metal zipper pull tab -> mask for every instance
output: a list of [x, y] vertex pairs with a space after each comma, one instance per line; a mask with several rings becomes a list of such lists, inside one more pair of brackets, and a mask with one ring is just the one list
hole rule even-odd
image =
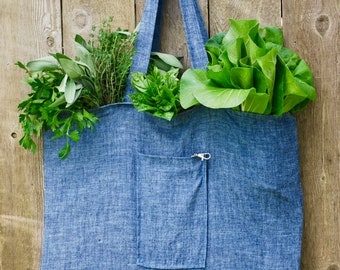
[[209, 153], [196, 153], [191, 156], [192, 158], [197, 157], [201, 159], [201, 161], [205, 160], [209, 160], [211, 158], [211, 154]]

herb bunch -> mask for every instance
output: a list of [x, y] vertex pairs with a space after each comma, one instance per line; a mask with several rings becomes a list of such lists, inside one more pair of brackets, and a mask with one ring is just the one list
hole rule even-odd
[[77, 35], [75, 39], [76, 57], [73, 59], [61, 53], [51, 54], [46, 57], [30, 61], [26, 65], [19, 61], [17, 65], [26, 72], [27, 76], [24, 81], [32, 90], [28, 97], [19, 104], [17, 108], [21, 111], [19, 118], [24, 134], [19, 144], [35, 153], [36, 149], [35, 138], [40, 137], [44, 130], [51, 130], [54, 134], [53, 139], [65, 137], [65, 146], [59, 151], [59, 157], [63, 160], [67, 158], [71, 150], [70, 140], [77, 142], [80, 138], [80, 132], [87, 128], [93, 130], [98, 118], [88, 110], [107, 104], [121, 101], [123, 96], [134, 51], [134, 45], [136, 37], [136, 33], [131, 34], [127, 31], [116, 30], [112, 31], [111, 26], [112, 18], [102, 23], [98, 31], [98, 42], [96, 40], [94, 27], [89, 41], [85, 41], [81, 36]]
[[[70, 79], [65, 71], [55, 58], [50, 57], [28, 62], [26, 66], [20, 62], [16, 63], [19, 67], [25, 70], [28, 76], [24, 81], [30, 86], [33, 92], [29, 94], [27, 99], [23, 100], [17, 107], [23, 112], [19, 116], [19, 121], [21, 124], [25, 135], [19, 141], [24, 148], [30, 150], [34, 153], [36, 150], [36, 144], [33, 138], [40, 137], [43, 130], [51, 130], [55, 135], [53, 139], [65, 137], [65, 146], [60, 150], [59, 155], [60, 159], [65, 159], [71, 151], [70, 139], [77, 142], [80, 137], [79, 132], [83, 131], [87, 127], [93, 129], [93, 125], [99, 120], [94, 115], [90, 113], [83, 107], [82, 103], [75, 99], [84, 92], [82, 99], [86, 102], [86, 96], [91, 96], [91, 91], [90, 87], [84, 88], [80, 79]], [[82, 69], [78, 66], [81, 71]]]
[[103, 20], [100, 29], [96, 33], [96, 26], [93, 26], [90, 36], [89, 46], [96, 68], [98, 76], [95, 78], [101, 90], [101, 100], [100, 105], [110, 104], [112, 103], [121, 102], [124, 96], [126, 86], [128, 79], [128, 75], [132, 62], [132, 58], [135, 51], [134, 45], [136, 41], [137, 32], [130, 33], [126, 30], [122, 30], [119, 28], [115, 31], [112, 30], [112, 25], [113, 17], [111, 17], [107, 20]]
[[179, 71], [183, 66], [178, 58], [170, 54], [156, 52], [152, 52], [147, 74], [139, 72], [132, 72], [131, 79], [131, 84], [137, 92], [129, 95], [130, 98], [135, 108], [141, 112], [147, 112], [153, 115], [170, 121], [182, 110], [180, 103], [179, 94], [180, 86]]

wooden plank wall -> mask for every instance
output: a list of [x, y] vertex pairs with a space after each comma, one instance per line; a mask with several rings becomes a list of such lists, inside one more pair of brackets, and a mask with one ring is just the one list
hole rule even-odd
[[340, 105], [340, 58], [340, 0], [319, 1], [305, 0], [284, 0], [283, 5], [283, 23], [287, 46], [295, 49], [310, 65], [314, 75], [317, 91], [317, 102], [306, 111], [302, 112], [298, 115], [299, 125], [299, 137], [301, 149], [301, 169], [305, 202], [305, 216], [302, 269], [321, 269], [336, 270], [340, 269]]
[[[13, 64], [18, 60], [25, 62], [31, 59], [43, 56], [49, 52], [64, 51], [70, 55], [73, 51], [73, 37], [77, 33], [87, 36], [93, 24], [98, 24], [102, 19], [114, 15], [117, 26], [132, 30], [140, 17], [145, 0], [99, 0], [95, 1], [85, 0], [64, 1], [60, 0], [2, 0], [0, 4], [0, 52], [1, 56], [0, 69], [0, 154], [0, 270], [39, 270], [43, 217], [43, 198], [42, 147], [40, 143], [36, 156], [20, 148], [18, 142], [22, 134], [18, 121], [17, 105], [30, 91], [19, 82], [25, 74]], [[211, 34], [228, 29], [227, 18], [255, 18], [260, 20], [262, 25], [271, 25], [280, 26], [282, 21], [287, 46], [297, 51], [310, 65], [314, 75], [317, 89], [317, 102], [309, 106], [307, 110], [298, 114], [299, 136], [301, 151], [301, 169], [305, 203], [305, 213], [301, 270], [340, 270], [340, 105], [340, 65], [339, 61], [340, 49], [340, 0], [317, 1], [313, 0], [198, 0]], [[187, 56], [181, 19], [178, 10], [178, 1], [167, 0], [165, 7], [161, 50], [175, 54]]]

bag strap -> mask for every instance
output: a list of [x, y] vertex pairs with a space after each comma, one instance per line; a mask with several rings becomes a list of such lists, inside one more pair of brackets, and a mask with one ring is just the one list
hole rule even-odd
[[[148, 68], [151, 51], [157, 51], [160, 38], [160, 27], [164, 0], [146, 0], [135, 47], [136, 48], [136, 52], [133, 57], [133, 63], [129, 72], [141, 72], [146, 73]], [[180, 2], [181, 11], [187, 43], [191, 67], [197, 69], [195, 68], [205, 69], [208, 62], [207, 54], [205, 50], [205, 44], [208, 39], [208, 35], [205, 26], [199, 7], [196, 0], [179, 0]], [[129, 101], [128, 95], [135, 92], [130, 83], [130, 78], [129, 78], [126, 90], [125, 101]]]
[[207, 54], [205, 48], [205, 44], [208, 40], [208, 36], [204, 21], [198, 4], [196, 0], [180, 0], [180, 5], [182, 14], [182, 18], [184, 26], [190, 60], [191, 68], [196, 69], [205, 69], [208, 62]]

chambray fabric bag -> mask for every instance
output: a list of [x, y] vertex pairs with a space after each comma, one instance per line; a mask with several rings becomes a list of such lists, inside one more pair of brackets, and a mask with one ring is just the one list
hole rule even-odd
[[[86, 130], [66, 161], [60, 161], [56, 152], [64, 145], [62, 140], [51, 140], [52, 134], [48, 132], [44, 135], [44, 157], [45, 195], [42, 270], [75, 269], [107, 270], [176, 269], [242, 270], [246, 269], [273, 270], [299, 269], [302, 227], [303, 204], [299, 173], [299, 158], [296, 121], [290, 113], [277, 117], [238, 112], [228, 109], [210, 109], [199, 106], [180, 114], [170, 122], [136, 110], [126, 97], [126, 102], [114, 104], [97, 109], [96, 114], [100, 119], [93, 132]], [[207, 60], [204, 47], [207, 36], [197, 3], [193, 0], [180, 0], [181, 7], [192, 68], [205, 68]], [[138, 51], [134, 58], [133, 71], [146, 71], [150, 52], [159, 31], [154, 29], [159, 21], [162, 0], [147, 0], [136, 47]], [[127, 93], [133, 91], [129, 85]]]

